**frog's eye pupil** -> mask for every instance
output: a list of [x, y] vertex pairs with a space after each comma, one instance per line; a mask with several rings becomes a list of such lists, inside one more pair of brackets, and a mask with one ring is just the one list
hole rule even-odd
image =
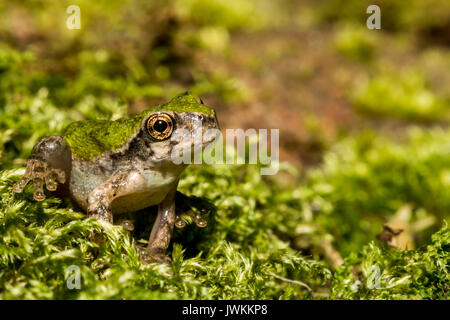
[[164, 132], [168, 126], [167, 122], [162, 120], [157, 120], [153, 126], [153, 129], [159, 132]]

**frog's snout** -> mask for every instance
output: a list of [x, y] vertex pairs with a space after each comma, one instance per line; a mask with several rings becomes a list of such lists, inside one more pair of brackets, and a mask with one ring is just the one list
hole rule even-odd
[[203, 128], [203, 136], [202, 143], [203, 147], [205, 147], [209, 144], [215, 141], [221, 134], [221, 133], [220, 129], [215, 110], [214, 112], [213, 110], [213, 114], [208, 116], [204, 118], [203, 123], [204, 121]]

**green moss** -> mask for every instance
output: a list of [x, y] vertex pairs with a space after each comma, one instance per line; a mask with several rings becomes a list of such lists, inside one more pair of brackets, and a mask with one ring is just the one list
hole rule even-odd
[[381, 26], [383, 30], [398, 31], [405, 31], [425, 34], [434, 32], [442, 36], [446, 34], [446, 21], [448, 21], [450, 4], [445, 0], [432, 0], [428, 1], [414, 0], [407, 2], [400, 0], [383, 1], [379, 0], [331, 0], [324, 2], [315, 2], [317, 18], [328, 21], [339, 21], [356, 22], [363, 25], [369, 15], [366, 12], [367, 7], [371, 5], [378, 5], [381, 10]]
[[263, 14], [264, 12], [262, 8], [258, 7], [258, 1], [238, 0], [221, 1], [217, 0], [181, 0], [176, 0], [176, 8], [179, 15], [186, 19], [186, 18], [201, 26], [222, 26], [232, 30], [247, 28], [248, 29], [254, 29], [263, 27], [267, 22]]
[[437, 231], [442, 221], [449, 218], [450, 207], [449, 170], [450, 155], [448, 149], [450, 142], [450, 131], [438, 128], [426, 129], [410, 128], [403, 144], [396, 143], [385, 137], [369, 132], [344, 140], [337, 144], [324, 157], [324, 163], [319, 169], [310, 171], [306, 187], [299, 189], [298, 193], [302, 194], [303, 201], [312, 203], [321, 210], [315, 213], [314, 224], [332, 234], [338, 249], [345, 256], [362, 248], [361, 244], [371, 241], [382, 229], [383, 224], [390, 220], [403, 205], [411, 204], [413, 208], [410, 216], [405, 223], [413, 225], [430, 220], [435, 222], [415, 234], [416, 244], [423, 245], [427, 243], [432, 233]]
[[365, 27], [358, 24], [348, 24], [340, 26], [337, 30], [334, 41], [337, 48], [341, 53], [348, 57], [357, 61], [366, 62], [370, 62], [374, 57], [377, 50], [377, 37], [375, 33]]
[[[174, 261], [172, 266], [142, 265], [129, 237], [121, 227], [108, 225], [91, 219], [51, 194], [41, 204], [32, 200], [32, 188], [28, 187], [23, 195], [13, 195], [10, 189], [24, 169], [0, 171], [0, 298], [5, 299], [229, 299], [237, 297], [244, 299], [292, 299], [349, 298], [354, 299], [407, 298], [447, 298], [449, 229], [445, 226], [430, 239], [430, 229], [417, 233], [422, 239], [421, 249], [403, 252], [372, 243], [384, 220], [395, 213], [388, 209], [408, 200], [430, 211], [424, 215], [424, 209], [415, 211], [414, 223], [432, 214], [449, 213], [447, 189], [443, 187], [449, 179], [436, 180], [448, 162], [444, 146], [448, 144], [448, 132], [416, 134], [409, 147], [390, 144], [386, 149], [383, 142], [370, 143], [367, 138], [342, 144], [325, 157], [325, 165], [298, 186], [280, 186], [275, 177], [261, 178], [258, 166], [243, 165], [190, 167], [182, 176], [179, 188], [182, 192], [209, 199], [217, 208], [208, 215], [209, 227], [200, 230], [190, 223], [185, 229], [176, 230], [168, 253]], [[324, 240], [328, 240], [345, 259], [344, 266], [337, 268], [328, 263], [321, 247]], [[82, 282], [80, 291], [67, 289], [68, 267], [79, 266]], [[134, 216], [146, 227], [133, 235], [140, 241], [148, 240], [150, 224], [147, 211]], [[108, 241], [100, 248], [88, 238], [91, 228], [105, 231]], [[368, 289], [367, 282], [374, 269], [376, 265], [381, 271], [381, 290]], [[293, 174], [292, 169], [284, 163], [281, 168], [284, 175]], [[427, 172], [428, 179], [414, 184], [414, 176], [423, 176]], [[367, 167], [362, 167], [362, 159], [366, 159]], [[417, 147], [417, 154], [410, 151]], [[373, 181], [366, 178], [369, 173]]]
[[93, 120], [88, 120], [71, 123], [63, 130], [62, 135], [71, 147], [72, 153], [82, 160], [90, 160], [106, 152], [118, 149], [126, 142], [129, 137], [136, 133], [141, 123], [142, 117], [138, 117], [121, 119], [114, 121], [101, 120], [97, 121]]
[[437, 96], [431, 91], [424, 76], [421, 72], [413, 71], [409, 71], [398, 74], [387, 72], [379, 74], [366, 81], [359, 82], [351, 96], [358, 111], [368, 114], [394, 117], [418, 121], [428, 121], [440, 119], [448, 113], [449, 105], [448, 100]]
[[347, 258], [345, 264], [337, 270], [331, 297], [337, 299], [450, 299], [449, 289], [450, 277], [450, 230], [446, 225], [442, 230], [433, 235], [431, 244], [418, 250], [412, 250], [404, 251], [391, 249], [386, 246], [382, 246], [372, 243], [365, 246], [361, 252], [353, 254]]

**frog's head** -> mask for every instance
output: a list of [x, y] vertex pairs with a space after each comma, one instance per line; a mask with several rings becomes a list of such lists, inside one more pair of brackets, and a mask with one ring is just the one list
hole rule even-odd
[[[151, 156], [152, 160], [159, 161], [169, 160], [175, 153], [179, 155], [184, 152], [183, 159], [190, 158], [195, 149], [203, 148], [215, 141], [220, 132], [215, 112], [213, 109], [203, 104], [202, 100], [196, 96], [189, 93], [185, 93], [177, 96], [167, 103], [149, 109], [140, 114], [145, 117], [141, 123], [141, 130], [145, 132], [145, 137], [151, 144]], [[186, 156], [186, 151], [192, 154]]]

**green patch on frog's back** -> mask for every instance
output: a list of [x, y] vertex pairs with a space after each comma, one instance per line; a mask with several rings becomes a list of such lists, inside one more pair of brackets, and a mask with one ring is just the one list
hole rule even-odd
[[106, 152], [119, 149], [132, 135], [138, 131], [143, 117], [141, 115], [131, 118], [122, 118], [115, 121], [99, 120], [90, 120], [74, 122], [70, 124], [63, 130], [62, 135], [71, 148], [72, 153], [76, 155], [79, 159], [86, 160], [92, 160], [94, 157], [99, 156]]

